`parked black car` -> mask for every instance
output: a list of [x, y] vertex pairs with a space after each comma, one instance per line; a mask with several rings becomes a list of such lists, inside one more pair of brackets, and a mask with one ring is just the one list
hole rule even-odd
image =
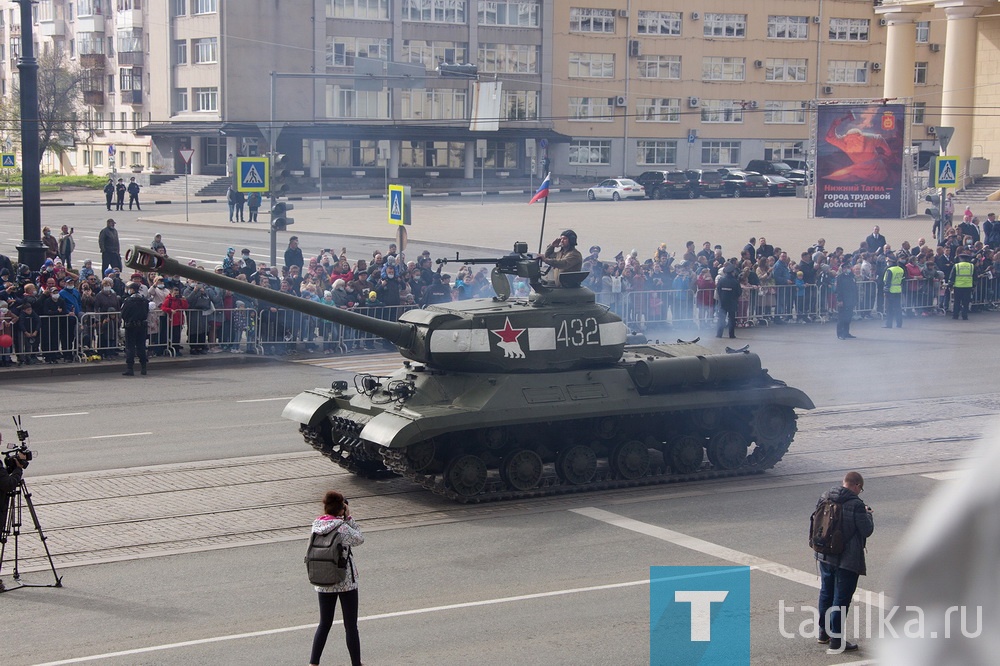
[[789, 179], [797, 185], [805, 185], [807, 181], [806, 172], [792, 169], [787, 163], [777, 160], [751, 160], [744, 171], [751, 172], [756, 172], [760, 174], [766, 175], [770, 174], [782, 176]]
[[725, 194], [734, 198], [758, 196], [763, 197], [769, 196], [770, 191], [767, 180], [761, 175], [757, 173], [733, 170], [729, 170], [727, 174], [723, 177], [723, 182]]
[[644, 172], [633, 180], [644, 186], [647, 197], [655, 199], [674, 198], [692, 198], [692, 189], [687, 176], [683, 171], [654, 170]]
[[771, 174], [762, 175], [768, 182], [770, 192], [770, 196], [796, 196], [796, 184], [785, 177]]
[[691, 195], [693, 199], [702, 196], [713, 198], [722, 197], [725, 193], [723, 183], [723, 174], [716, 170], [694, 169], [690, 169], [685, 172], [691, 186]]

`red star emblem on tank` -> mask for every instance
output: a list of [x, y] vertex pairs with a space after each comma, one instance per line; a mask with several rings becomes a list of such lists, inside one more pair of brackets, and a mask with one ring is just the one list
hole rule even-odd
[[525, 329], [516, 329], [511, 326], [509, 318], [505, 318], [505, 326], [501, 329], [489, 331], [499, 338], [498, 347], [503, 350], [505, 358], [524, 358], [525, 355], [522, 349], [518, 339]]

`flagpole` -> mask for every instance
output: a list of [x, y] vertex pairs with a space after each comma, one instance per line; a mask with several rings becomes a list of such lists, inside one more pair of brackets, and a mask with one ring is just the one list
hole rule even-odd
[[544, 199], [543, 208], [543, 212], [540, 235], [539, 244], [539, 248], [538, 253], [541, 254], [543, 245], [545, 221], [546, 213], [547, 209], [548, 195]]

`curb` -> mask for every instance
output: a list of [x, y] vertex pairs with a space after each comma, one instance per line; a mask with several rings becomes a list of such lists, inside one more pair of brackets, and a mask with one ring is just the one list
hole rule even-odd
[[[536, 190], [526, 189], [475, 191], [443, 192], [419, 192], [411, 194], [411, 198], [460, 197], [492, 196], [505, 195], [533, 195]], [[302, 201], [373, 200], [386, 199], [385, 195], [379, 192], [363, 194], [313, 196], [290, 196], [283, 199], [289, 201]], [[72, 206], [93, 207], [105, 206], [104, 201], [84, 202], [74, 202], [55, 199], [42, 199], [40, 204], [44, 207], [68, 207]], [[549, 192], [568, 193], [587, 192], [588, 187], [566, 187], [564, 188], [551, 188]], [[187, 204], [218, 204], [227, 202], [220, 199], [188, 199]], [[174, 200], [155, 200], [144, 205], [178, 205], [186, 202], [183, 200]], [[22, 208], [21, 202], [0, 202], [0, 208]]]
[[[122, 352], [122, 358], [108, 361], [61, 363], [53, 365], [45, 364], [7, 368], [0, 372], [0, 377], [24, 378], [67, 377], [81, 375], [112, 374], [122, 372], [125, 367], [124, 356]], [[243, 364], [281, 363], [281, 359], [258, 355], [234, 354], [219, 355], [194, 358], [187, 356], [176, 358], [151, 358], [148, 365], [151, 374], [154, 378], [157, 370], [196, 367], [229, 366]]]

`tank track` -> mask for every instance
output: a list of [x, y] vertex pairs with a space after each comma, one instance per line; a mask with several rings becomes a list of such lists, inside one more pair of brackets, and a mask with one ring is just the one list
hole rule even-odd
[[[617, 478], [606, 457], [599, 460], [597, 470], [591, 482], [580, 484], [565, 483], [554, 471], [552, 463], [547, 463], [539, 485], [529, 490], [517, 490], [509, 488], [495, 470], [489, 474], [482, 492], [469, 496], [458, 493], [448, 487], [443, 473], [427, 474], [413, 470], [404, 449], [380, 449], [382, 460], [381, 471], [373, 469], [371, 456], [365, 453], [365, 445], [358, 437], [347, 443], [343, 429], [337, 442], [330, 442], [320, 429], [303, 426], [300, 429], [305, 439], [311, 446], [342, 467], [353, 473], [369, 477], [399, 475], [433, 493], [459, 503], [479, 503], [560, 496], [565, 494], [618, 489], [672, 483], [710, 480], [759, 474], [773, 467], [789, 449], [795, 434], [797, 417], [789, 407], [788, 414], [790, 419], [786, 432], [768, 442], [763, 456], [750, 455], [740, 467], [733, 469], [721, 469], [706, 460], [697, 471], [686, 473], [672, 473], [665, 459], [657, 460], [651, 459], [649, 469], [644, 476], [631, 479]], [[356, 432], [360, 433], [361, 425], [355, 424]], [[361, 461], [355, 454], [364, 455]]]

